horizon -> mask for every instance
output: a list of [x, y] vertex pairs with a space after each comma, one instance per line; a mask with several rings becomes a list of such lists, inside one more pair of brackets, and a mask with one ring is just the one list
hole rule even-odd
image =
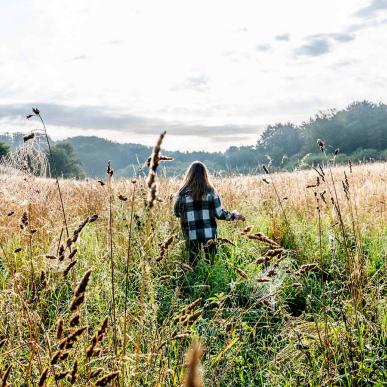
[[[157, 133], [152, 137], [153, 143], [150, 140], [149, 144], [142, 143], [136, 142], [130, 142], [126, 140], [120, 141], [117, 139], [110, 139], [101, 135], [91, 133], [91, 134], [82, 133], [71, 136], [65, 137], [60, 137], [52, 136], [51, 133], [48, 133], [50, 137], [56, 142], [61, 141], [65, 142], [67, 140], [79, 137], [83, 137], [88, 138], [94, 137], [114, 143], [121, 144], [125, 145], [125, 144], [145, 146], [150, 147], [154, 146], [161, 131]], [[191, 153], [196, 152], [219, 153], [224, 153], [231, 147], [236, 146], [241, 147], [245, 146], [247, 147], [256, 145], [264, 130], [267, 126], [271, 125], [275, 125], [277, 123], [270, 123], [265, 126], [261, 132], [257, 134], [255, 139], [249, 144], [240, 144], [236, 145], [232, 143], [226, 148], [221, 150], [207, 149], [192, 149], [188, 150], [182, 149], [173, 149], [162, 146], [165, 151], [174, 152], [187, 152]], [[317, 116], [317, 114], [326, 112], [328, 113], [331, 111], [340, 111], [334, 108], [330, 108], [323, 111], [321, 110], [312, 115], [307, 119], [303, 120], [298, 123], [291, 122], [287, 122], [295, 125], [296, 126], [302, 125], [303, 123], [307, 122]], [[381, 101], [376, 102], [363, 100], [364, 101], [354, 101], [342, 109], [346, 109], [354, 103], [359, 103], [366, 102], [377, 105], [380, 104], [387, 106]], [[20, 130], [12, 131], [4, 131], [4, 132], [0, 130], [0, 135], [26, 134]], [[168, 139], [168, 130], [166, 130], [166, 139]], [[286, 124], [284, 121], [282, 124]], [[164, 141], [165, 144], [165, 138]]]
[[0, 33], [3, 38], [0, 47], [0, 132], [29, 131], [34, 125], [24, 119], [33, 105], [39, 107], [47, 122], [50, 134], [55, 139], [92, 135], [122, 143], [137, 143], [152, 146], [158, 134], [165, 129], [168, 133], [164, 149], [187, 151], [225, 151], [229, 146], [253, 145], [267, 125], [288, 121], [298, 124], [319, 112], [334, 108], [340, 110], [356, 100], [387, 101], [385, 62], [387, 58], [387, 4], [386, 0], [316, 1], [299, 0], [296, 5], [278, 0], [270, 2], [234, 1], [226, 4], [222, 1], [186, 3], [170, 0], [161, 3], [149, 0], [128, 3], [122, 0], [115, 1], [114, 6], [106, 7], [102, 1], [83, 0], [69, 3], [62, 0], [55, 2], [14, 0], [3, 5]]

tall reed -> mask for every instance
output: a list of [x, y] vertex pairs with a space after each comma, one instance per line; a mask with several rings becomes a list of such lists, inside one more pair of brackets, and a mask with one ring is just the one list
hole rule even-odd
[[[69, 232], [67, 219], [61, 188], [59, 182], [58, 175], [54, 158], [52, 150], [45, 123], [42, 117], [38, 108], [32, 108], [32, 113], [39, 118], [42, 124], [46, 141], [48, 147], [51, 164], [53, 168], [54, 174], [55, 179], [60, 200], [61, 207], [64, 224], [66, 231], [67, 237], [69, 237]], [[30, 118], [34, 115], [27, 115], [27, 118]]]
[[133, 186], [132, 190], [130, 210], [130, 217], [128, 235], [128, 240], [126, 261], [125, 270], [125, 289], [124, 298], [125, 296], [124, 303], [124, 326], [123, 331], [124, 335], [123, 346], [123, 356], [127, 355], [126, 354], [127, 340], [127, 312], [128, 302], [127, 297], [128, 299], [129, 277], [129, 265], [131, 257], [132, 239], [132, 230], [134, 214], [134, 206], [136, 190], [136, 185], [137, 181], [132, 179], [132, 186]]
[[112, 294], [111, 303], [111, 312], [113, 328], [113, 350], [116, 357], [117, 357], [117, 337], [116, 314], [115, 289], [115, 268], [113, 250], [113, 198], [112, 177], [114, 172], [111, 166], [111, 161], [108, 161], [107, 169], [106, 171], [108, 178], [109, 202], [109, 220], [108, 224], [109, 246], [109, 253], [111, 268], [111, 296]]

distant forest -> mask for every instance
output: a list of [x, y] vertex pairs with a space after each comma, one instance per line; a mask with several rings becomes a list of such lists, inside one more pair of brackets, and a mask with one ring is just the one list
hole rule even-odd
[[[181, 175], [192, 161], [201, 160], [207, 164], [211, 172], [223, 175], [232, 174], [250, 174], [259, 172], [262, 164], [268, 165], [274, 170], [290, 170], [306, 168], [324, 162], [326, 157], [315, 143], [320, 138], [325, 144], [328, 158], [336, 152], [335, 163], [346, 163], [350, 159], [353, 163], [382, 160], [387, 162], [387, 105], [365, 101], [353, 103], [343, 110], [338, 111], [334, 110], [318, 113], [308, 121], [298, 125], [290, 123], [280, 123], [269, 125], [257, 140], [256, 146], [230, 147], [226, 152], [192, 152], [164, 151], [163, 154], [174, 158], [173, 162], [165, 162], [160, 172], [169, 175]], [[104, 177], [107, 160], [111, 160], [116, 176], [131, 176], [146, 172], [142, 167], [152, 151], [151, 147], [137, 144], [121, 144], [93, 136], [80, 136], [53, 143], [54, 161], [58, 172], [64, 177]], [[0, 135], [0, 156], [19, 145], [23, 140], [23, 134], [6, 134]]]

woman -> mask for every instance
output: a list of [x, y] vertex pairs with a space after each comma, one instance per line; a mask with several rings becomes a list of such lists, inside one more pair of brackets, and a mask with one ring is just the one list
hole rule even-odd
[[236, 220], [245, 220], [244, 216], [236, 211], [230, 212], [226, 211], [222, 208], [220, 199], [209, 180], [207, 169], [205, 165], [198, 161], [196, 161], [191, 164], [186, 173], [183, 183], [176, 196], [174, 207], [174, 212], [175, 216], [180, 218], [182, 231], [186, 241], [187, 248], [189, 252], [190, 262], [195, 265], [198, 254], [203, 245], [207, 259], [211, 257], [216, 253], [216, 244], [209, 241], [217, 237], [217, 228], [216, 219], [231, 221]]

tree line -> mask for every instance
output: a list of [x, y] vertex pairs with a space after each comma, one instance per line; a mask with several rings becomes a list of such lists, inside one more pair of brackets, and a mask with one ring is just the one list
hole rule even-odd
[[[221, 174], [241, 174], [256, 173], [261, 164], [270, 165], [273, 170], [289, 170], [307, 168], [322, 162], [326, 156], [320, 152], [316, 142], [318, 138], [326, 144], [325, 150], [329, 154], [336, 153], [335, 162], [344, 163], [350, 159], [353, 163], [381, 160], [387, 160], [387, 105], [363, 101], [353, 103], [343, 110], [332, 110], [321, 112], [299, 125], [291, 123], [279, 123], [267, 126], [254, 146], [232, 146], [224, 152], [195, 152], [165, 151], [164, 154], [174, 158], [174, 162], [165, 164], [162, 173], [169, 175], [181, 175], [189, 164], [196, 159], [206, 163], [211, 171]], [[130, 176], [146, 173], [144, 164], [151, 152], [151, 147], [138, 144], [121, 144], [93, 136], [79, 136], [55, 143], [53, 147], [53, 157], [57, 172], [64, 177], [103, 177], [107, 160], [111, 160], [117, 176]], [[0, 136], [0, 157], [5, 154], [23, 138], [21, 134]]]

